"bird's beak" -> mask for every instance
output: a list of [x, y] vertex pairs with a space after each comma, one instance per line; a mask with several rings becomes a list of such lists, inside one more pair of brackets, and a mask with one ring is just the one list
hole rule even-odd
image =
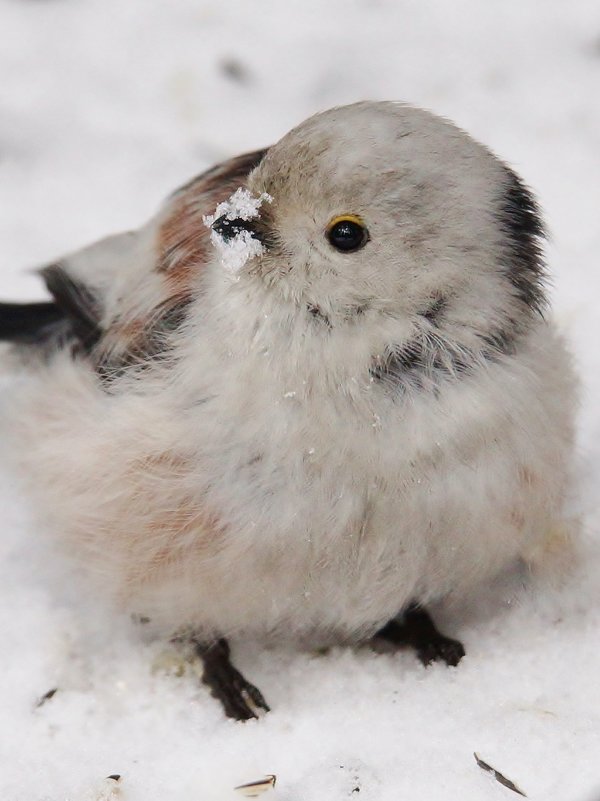
[[229, 219], [227, 215], [223, 215], [214, 222], [211, 227], [226, 243], [234, 238], [242, 231], [246, 231], [254, 238], [261, 242], [263, 241], [260, 231], [257, 224], [259, 220], [244, 220], [240, 218], [233, 219]]

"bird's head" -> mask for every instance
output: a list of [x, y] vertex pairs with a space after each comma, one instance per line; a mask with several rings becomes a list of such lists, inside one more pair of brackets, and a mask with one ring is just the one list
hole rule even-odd
[[388, 316], [404, 322], [407, 327], [438, 325], [443, 318], [445, 331], [454, 330], [465, 347], [482, 336], [503, 338], [507, 328], [521, 326], [544, 307], [543, 274], [539, 242], [543, 232], [532, 197], [514, 173], [487, 150], [454, 125], [423, 110], [391, 102], [365, 102], [320, 113], [295, 128], [269, 150], [248, 177], [244, 192], [256, 202], [245, 220], [234, 212], [212, 218], [213, 231], [228, 245], [238, 237], [251, 245], [238, 272], [246, 280], [259, 280], [287, 301], [313, 310], [331, 325], [342, 325], [360, 316]]

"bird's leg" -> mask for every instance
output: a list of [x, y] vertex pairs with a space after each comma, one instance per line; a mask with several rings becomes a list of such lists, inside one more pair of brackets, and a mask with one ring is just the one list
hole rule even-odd
[[447, 637], [438, 631], [428, 612], [416, 603], [412, 603], [398, 619], [393, 619], [380, 629], [374, 636], [383, 639], [396, 645], [413, 647], [422, 663], [427, 665], [435, 661], [444, 661], [447, 665], [455, 666], [465, 654], [465, 649], [459, 641]]
[[246, 720], [258, 717], [256, 710], [261, 709], [266, 711], [270, 709], [260, 691], [245, 679], [239, 671], [231, 664], [229, 644], [225, 638], [207, 643], [194, 640], [195, 649], [204, 666], [203, 681], [210, 689], [212, 695], [220, 701], [227, 716], [237, 720]]

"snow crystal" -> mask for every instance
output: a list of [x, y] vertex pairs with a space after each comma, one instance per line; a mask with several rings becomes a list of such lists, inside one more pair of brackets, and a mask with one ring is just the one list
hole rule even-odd
[[229, 239], [225, 239], [213, 230], [211, 234], [211, 241], [220, 254], [223, 266], [233, 273], [237, 273], [246, 263], [249, 259], [259, 255], [263, 252], [262, 244], [248, 231], [242, 230], [233, 237]]
[[229, 199], [218, 204], [213, 215], [207, 215], [202, 219], [209, 228], [217, 219], [224, 216], [229, 220], [239, 219], [246, 220], [250, 220], [259, 216], [259, 210], [263, 202], [271, 203], [273, 199], [268, 193], [264, 192], [257, 196], [253, 196], [247, 189], [240, 187], [231, 195]]
[[222, 263], [230, 272], [237, 273], [246, 263], [249, 259], [261, 254], [263, 250], [261, 242], [253, 236], [251, 232], [243, 229], [239, 231], [234, 235], [226, 238], [211, 228], [217, 219], [224, 217], [228, 220], [240, 220], [248, 221], [259, 217], [259, 209], [264, 202], [271, 203], [273, 199], [268, 193], [264, 192], [257, 196], [252, 195], [247, 189], [240, 187], [231, 195], [229, 199], [218, 204], [213, 215], [204, 215], [203, 221], [206, 226], [211, 229], [211, 241], [220, 254]]

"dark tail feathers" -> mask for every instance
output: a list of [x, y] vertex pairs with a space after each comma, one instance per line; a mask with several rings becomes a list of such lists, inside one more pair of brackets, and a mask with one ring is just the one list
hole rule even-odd
[[86, 352], [92, 349], [102, 334], [102, 330], [99, 323], [100, 313], [96, 299], [85, 285], [72, 278], [60, 263], [45, 268], [40, 271], [42, 277], [54, 300], [50, 302], [43, 302], [23, 304], [0, 303], [0, 340], [31, 344], [52, 342], [58, 344], [68, 341], [77, 342]]
[[33, 344], [46, 341], [65, 327], [66, 315], [54, 302], [39, 302], [37, 303], [0, 303], [0, 340], [21, 343]]

